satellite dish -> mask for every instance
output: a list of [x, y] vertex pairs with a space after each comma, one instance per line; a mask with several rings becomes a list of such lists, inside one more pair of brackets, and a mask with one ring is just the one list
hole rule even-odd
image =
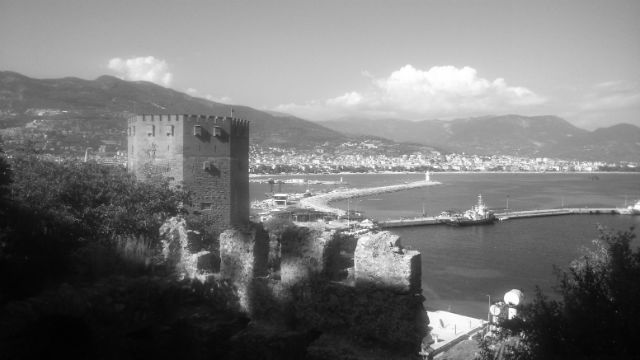
[[501, 311], [500, 307], [494, 304], [490, 306], [489, 310], [492, 315], [497, 316], [499, 315]]
[[509, 305], [517, 306], [522, 303], [524, 299], [524, 295], [523, 292], [517, 289], [513, 289], [504, 294], [504, 301]]

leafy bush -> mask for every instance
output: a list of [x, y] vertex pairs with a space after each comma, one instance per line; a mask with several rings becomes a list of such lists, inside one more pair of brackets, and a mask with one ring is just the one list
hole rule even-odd
[[[158, 229], [167, 217], [177, 214], [181, 202], [188, 200], [185, 193], [170, 188], [168, 183], [156, 184], [140, 183], [123, 169], [91, 163], [68, 161], [59, 163], [40, 159], [34, 155], [17, 155], [9, 162], [0, 156], [0, 170], [4, 176], [5, 196], [0, 205], [0, 304], [12, 299], [17, 299], [39, 293], [44, 286], [61, 281], [90, 280], [113, 273], [139, 272], [149, 265], [149, 259], [159, 248]], [[7, 186], [7, 179], [13, 180]]]
[[635, 236], [633, 230], [615, 233], [601, 229], [599, 239], [595, 242], [596, 248], [587, 252], [585, 256], [573, 262], [567, 271], [558, 271], [560, 300], [550, 299], [538, 288], [534, 301], [521, 309], [519, 318], [501, 324], [497, 339], [486, 340], [481, 343], [483, 359], [493, 359], [498, 352], [506, 359], [640, 359], [640, 350], [635, 343], [640, 337], [640, 329], [636, 326], [640, 315], [640, 249], [632, 250], [630, 245]]
[[45, 357], [97, 359], [172, 358], [216, 358], [228, 350], [229, 339], [246, 326], [248, 320], [237, 311], [237, 297], [232, 287], [225, 282], [213, 281], [204, 283], [153, 277], [111, 277], [86, 287], [81, 287], [64, 284], [56, 289], [26, 300], [9, 303], [0, 313], [0, 347], [4, 358], [41, 358]]

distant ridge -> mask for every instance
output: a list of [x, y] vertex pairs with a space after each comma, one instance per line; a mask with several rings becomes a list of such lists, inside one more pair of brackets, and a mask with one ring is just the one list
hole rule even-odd
[[592, 131], [581, 129], [556, 116], [536, 116], [502, 115], [460, 119], [448, 121], [438, 120], [411, 121], [395, 119], [372, 120], [353, 118], [320, 122], [324, 126], [351, 134], [381, 136], [399, 142], [412, 142], [440, 147], [451, 151], [483, 155], [504, 154], [519, 155], [531, 157], [552, 157], [581, 160], [636, 161], [640, 160], [640, 127], [628, 124], [621, 124]]
[[34, 79], [11, 71], [1, 71], [0, 76], [0, 128], [23, 125], [33, 119], [32, 109], [55, 109], [64, 110], [68, 112], [55, 118], [81, 119], [89, 125], [124, 130], [126, 126], [121, 117], [134, 113], [230, 115], [232, 107], [235, 116], [251, 121], [251, 134], [252, 142], [257, 144], [291, 146], [305, 146], [328, 141], [335, 142], [347, 141], [348, 137], [339, 132], [325, 128], [321, 125], [289, 115], [279, 116], [245, 106], [223, 104], [192, 96], [148, 82], [140, 81], [125, 81], [115, 77], [105, 75], [93, 80], [87, 80], [71, 77], [56, 79]]
[[426, 146], [444, 151], [483, 155], [515, 155], [531, 157], [549, 157], [581, 160], [640, 161], [640, 128], [629, 124], [622, 124], [590, 131], [578, 128], [558, 116], [529, 116], [513, 115], [487, 116], [446, 121], [438, 120], [410, 121], [398, 119], [373, 120], [350, 118], [334, 121], [312, 122], [284, 113], [257, 110], [247, 106], [222, 104], [199, 98], [145, 81], [127, 81], [106, 75], [90, 80], [68, 77], [56, 79], [34, 79], [12, 71], [0, 71], [0, 129], [23, 126], [35, 119], [34, 110], [51, 109], [65, 111], [46, 118], [73, 122], [74, 128], [111, 134], [109, 139], [124, 143], [125, 116], [136, 113], [230, 115], [232, 107], [235, 116], [251, 121], [251, 142], [258, 145], [300, 148], [310, 148], [320, 145], [331, 146], [364, 137], [384, 141], [404, 143], [401, 147], [414, 150]]

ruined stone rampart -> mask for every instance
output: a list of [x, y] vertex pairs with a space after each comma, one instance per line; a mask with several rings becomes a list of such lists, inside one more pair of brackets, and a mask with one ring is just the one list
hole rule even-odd
[[281, 257], [280, 272], [281, 280], [284, 285], [290, 285], [307, 279], [316, 274], [322, 273], [326, 266], [326, 248], [335, 232], [324, 231], [316, 229], [302, 228], [296, 228], [297, 231], [287, 231], [283, 234], [281, 242]]
[[386, 232], [381, 233], [364, 236], [359, 239], [354, 256], [354, 269], [356, 286], [382, 288], [401, 293], [421, 293], [421, 255], [419, 251], [402, 249], [399, 236]]
[[240, 300], [240, 308], [250, 314], [257, 310], [252, 307], [251, 293], [255, 283], [256, 279], [267, 277], [267, 264], [269, 249], [269, 240], [268, 233], [260, 226], [256, 226], [243, 230], [226, 230], [220, 236], [220, 276], [224, 279], [229, 279], [238, 288], [238, 296]]
[[[317, 332], [326, 337], [338, 334], [357, 344], [374, 343], [386, 349], [413, 354], [419, 351], [422, 340], [427, 334], [428, 319], [424, 310], [420, 284], [420, 252], [403, 249], [397, 236], [384, 232], [368, 235], [357, 240], [357, 245], [344, 246], [350, 238], [323, 229], [294, 228], [284, 231], [279, 239], [280, 247], [269, 246], [269, 234], [258, 224], [243, 230], [227, 230], [220, 235], [220, 267], [219, 278], [232, 284], [236, 290], [240, 308], [255, 320], [264, 321], [289, 329], [305, 332]], [[280, 259], [280, 278], [269, 272], [268, 258]], [[336, 281], [333, 275], [342, 272], [347, 267], [355, 268], [351, 279]], [[332, 350], [318, 345], [310, 348], [322, 354]], [[279, 257], [269, 253], [276, 249], [280, 251]], [[345, 249], [351, 249], [353, 253], [345, 253]]]

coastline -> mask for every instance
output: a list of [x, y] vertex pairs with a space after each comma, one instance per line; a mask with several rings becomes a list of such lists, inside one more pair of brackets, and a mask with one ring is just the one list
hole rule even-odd
[[364, 188], [355, 188], [342, 191], [332, 192], [301, 199], [299, 206], [307, 208], [311, 208], [318, 211], [334, 213], [339, 216], [347, 214], [345, 210], [339, 209], [331, 206], [330, 203], [335, 201], [372, 195], [384, 193], [387, 193], [429, 186], [440, 185], [441, 183], [437, 181], [418, 181], [416, 182], [376, 187]]
[[[565, 175], [588, 174], [595, 174], [599, 175], [606, 174], [640, 174], [640, 171], [585, 171], [563, 172], [535, 171], [464, 171], [433, 171], [430, 173], [434, 175], [441, 174], [542, 174]], [[410, 171], [402, 172], [368, 172], [364, 173], [354, 172], [324, 173], [291, 173], [269, 174], [256, 174], [250, 173], [249, 178], [263, 178], [297, 176], [329, 176], [352, 175], [390, 175], [413, 174], [424, 174], [424, 172], [414, 172]]]

